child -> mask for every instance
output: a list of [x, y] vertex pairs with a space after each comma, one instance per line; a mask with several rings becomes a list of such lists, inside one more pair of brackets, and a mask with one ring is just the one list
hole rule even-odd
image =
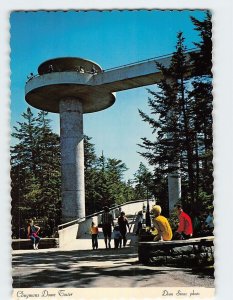
[[115, 249], [118, 249], [119, 245], [121, 249], [122, 237], [122, 236], [120, 232], [119, 225], [116, 225], [114, 228], [113, 233], [114, 239], [114, 243]]
[[92, 245], [93, 251], [95, 248], [98, 249], [98, 226], [96, 226], [96, 225], [93, 221], [91, 225], [90, 231], [92, 238]]

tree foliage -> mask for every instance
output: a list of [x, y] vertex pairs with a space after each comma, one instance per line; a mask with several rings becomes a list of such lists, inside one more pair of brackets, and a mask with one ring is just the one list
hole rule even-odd
[[148, 160], [149, 164], [154, 168], [153, 178], [159, 180], [157, 188], [161, 185], [161, 191], [168, 173], [175, 171], [180, 168], [182, 177], [182, 198], [183, 204], [189, 210], [205, 208], [212, 205], [213, 196], [212, 175], [213, 171], [212, 162], [212, 143], [213, 139], [212, 134], [212, 92], [211, 53], [212, 49], [211, 34], [211, 15], [207, 12], [205, 20], [201, 21], [191, 17], [193, 23], [200, 36], [200, 42], [194, 44], [200, 49], [189, 56], [186, 54], [185, 39], [182, 32], [177, 33], [177, 39], [176, 50], [173, 54], [170, 66], [167, 68], [160, 64], [156, 64], [162, 74], [162, 80], [158, 83], [156, 91], [149, 90], [150, 96], [148, 100], [148, 104], [151, 110], [150, 115], [138, 110], [143, 121], [149, 124], [154, 134], [154, 140], [150, 140], [146, 137], [142, 138], [142, 142], [139, 146], [142, 148], [141, 155]]
[[[40, 111], [36, 117], [29, 107], [26, 112], [22, 114], [23, 122], [17, 122], [12, 135], [17, 142], [11, 148], [11, 170], [12, 188], [11, 192], [12, 198], [12, 231], [14, 237], [26, 237], [25, 229], [26, 223], [29, 218], [36, 218], [38, 223], [40, 221], [43, 229], [42, 235], [50, 236], [54, 233], [56, 226], [60, 224], [61, 216], [61, 193], [60, 189], [61, 185], [60, 162], [60, 139], [58, 135], [52, 132], [50, 125], [51, 121], [48, 117], [48, 113]], [[95, 147], [89, 136], [84, 136], [84, 161], [85, 183], [86, 214], [88, 215], [101, 210], [105, 204], [111, 206], [118, 204], [134, 199], [134, 190], [131, 181], [125, 182], [124, 178], [124, 174], [127, 169], [126, 165], [121, 160], [113, 158], [107, 158], [102, 154], [99, 158], [95, 152]]]
[[[102, 210], [104, 205], [111, 206], [123, 203], [127, 201], [132, 200], [133, 196], [132, 187], [130, 182], [124, 182], [124, 174], [127, 169], [126, 165], [120, 160], [112, 158], [106, 158], [103, 153], [100, 157], [96, 157], [93, 161], [93, 165], [91, 169], [91, 173], [85, 172], [86, 192], [86, 196], [87, 214]], [[91, 174], [92, 182], [90, 179], [90, 173]], [[90, 182], [92, 183], [90, 186]]]
[[[180, 168], [182, 179], [182, 198], [183, 204], [190, 212], [194, 209], [204, 209], [213, 205], [213, 172], [212, 157], [213, 153], [212, 114], [212, 65], [211, 16], [208, 11], [204, 20], [200, 20], [190, 17], [195, 29], [199, 33], [200, 41], [193, 44], [200, 49], [187, 57], [185, 39], [182, 32], [177, 33], [177, 40], [176, 49], [172, 57], [171, 65], [167, 68], [160, 64], [156, 64], [162, 75], [162, 79], [157, 85], [157, 90], [148, 90], [149, 94], [148, 104], [152, 113], [147, 114], [139, 109], [139, 113], [143, 121], [149, 124], [154, 135], [154, 139], [150, 140], [146, 137], [142, 138], [140, 154], [147, 160], [152, 169], [151, 171], [141, 162], [132, 180], [125, 181], [124, 177], [128, 167], [124, 162], [116, 158], [105, 157], [103, 153], [99, 156], [95, 153], [95, 146], [92, 142], [90, 137], [84, 135], [84, 158], [86, 215], [102, 210], [104, 205], [111, 206], [133, 200], [155, 197], [158, 202], [162, 205], [164, 214], [168, 214], [167, 174]], [[17, 123], [11, 136], [17, 141], [11, 148], [12, 208], [12, 231], [14, 237], [26, 237], [23, 231], [27, 219], [33, 217], [43, 221], [44, 227], [44, 235], [51, 235], [61, 219], [61, 200], [60, 149], [59, 136], [52, 132], [47, 112], [40, 111], [36, 117], [29, 107], [22, 115], [23, 121]]]
[[12, 227], [13, 235], [17, 237], [25, 235], [24, 230], [27, 220], [33, 217], [43, 222], [46, 234], [51, 235], [55, 227], [60, 221], [60, 155], [59, 136], [51, 132], [50, 121], [46, 117], [48, 113], [40, 112], [36, 118], [29, 107], [23, 115], [24, 122], [18, 122], [14, 129], [12, 136], [18, 140], [18, 143], [11, 147], [11, 168], [12, 188], [11, 192], [12, 198]]

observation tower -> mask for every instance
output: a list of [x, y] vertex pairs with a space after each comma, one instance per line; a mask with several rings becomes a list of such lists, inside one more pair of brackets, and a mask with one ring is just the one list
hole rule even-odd
[[[85, 196], [84, 173], [83, 121], [83, 113], [91, 113], [103, 110], [114, 104], [116, 97], [114, 92], [140, 87], [157, 83], [161, 80], [162, 75], [156, 64], [158, 62], [166, 67], [170, 65], [171, 60], [171, 56], [147, 60], [103, 71], [101, 67], [96, 63], [82, 58], [70, 57], [55, 58], [44, 62], [38, 67], [38, 75], [30, 78], [27, 82], [25, 88], [25, 96], [27, 103], [38, 109], [46, 111], [60, 114], [61, 167], [62, 197], [62, 223], [85, 217]], [[180, 179], [176, 176], [169, 179], [172, 186], [172, 195], [169, 195], [169, 207], [173, 207], [181, 190]]]

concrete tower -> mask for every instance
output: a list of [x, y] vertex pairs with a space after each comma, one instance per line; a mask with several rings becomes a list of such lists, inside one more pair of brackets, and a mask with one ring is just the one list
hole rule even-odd
[[100, 66], [93, 62], [79, 58], [57, 58], [45, 62], [40, 65], [38, 69], [39, 76], [28, 81], [26, 87], [26, 101], [31, 105], [39, 109], [60, 114], [60, 132], [61, 154], [62, 210], [63, 222], [67, 222], [85, 216], [85, 196], [84, 173], [84, 156], [83, 133], [83, 113], [95, 112], [106, 108], [112, 105], [115, 101], [115, 97], [113, 93], [96, 90], [88, 86], [88, 81], [96, 73], [102, 73]]
[[[103, 71], [99, 65], [91, 61], [80, 58], [64, 57], [49, 60], [41, 64], [38, 68], [38, 76], [33, 77], [26, 83], [25, 92], [26, 101], [31, 105], [39, 109], [60, 114], [61, 159], [62, 183], [62, 210], [63, 222], [67, 222], [85, 216], [84, 162], [83, 137], [83, 113], [87, 113], [96, 112], [107, 108], [114, 104], [115, 100], [115, 96], [114, 92], [140, 87], [157, 83], [161, 80], [162, 75], [156, 64], [158, 62], [166, 67], [170, 66], [171, 56], [167, 56], [159, 59], [151, 59], [146, 61], [128, 65]], [[180, 180], [175, 173], [169, 177], [169, 202], [173, 204], [179, 198], [180, 184]], [[187, 52], [187, 60], [189, 55]]]

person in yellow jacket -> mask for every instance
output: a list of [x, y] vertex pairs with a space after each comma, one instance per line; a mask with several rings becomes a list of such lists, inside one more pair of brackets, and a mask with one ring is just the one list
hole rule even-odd
[[96, 249], [98, 249], [98, 226], [96, 226], [96, 225], [93, 221], [90, 228], [90, 232], [92, 239], [92, 246], [93, 250]]
[[152, 212], [154, 216], [153, 221], [152, 219], [153, 225], [156, 229], [157, 229], [158, 233], [154, 240], [157, 241], [162, 240], [166, 241], [170, 241], [172, 238], [172, 230], [170, 225], [166, 217], [162, 216], [161, 215], [161, 207], [158, 205], [154, 205], [152, 208]]

